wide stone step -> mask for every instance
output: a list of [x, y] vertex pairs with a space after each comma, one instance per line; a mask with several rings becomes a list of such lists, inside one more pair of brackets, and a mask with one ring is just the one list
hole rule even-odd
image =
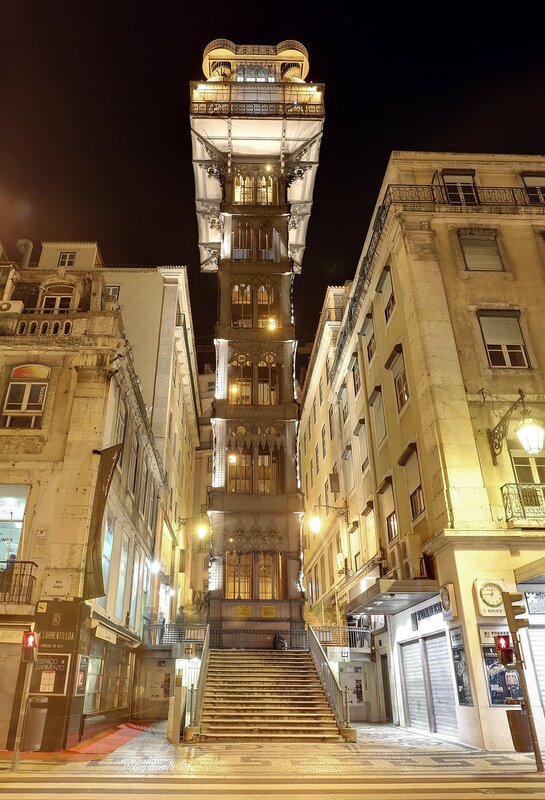
[[231, 719], [235, 718], [242, 722], [257, 724], [264, 722], [269, 722], [278, 724], [285, 722], [293, 722], [301, 724], [307, 724], [311, 722], [318, 724], [336, 724], [333, 715], [325, 711], [322, 713], [311, 713], [303, 714], [289, 711], [285, 712], [274, 712], [266, 713], [254, 711], [246, 713], [241, 712], [236, 709], [231, 709], [222, 714], [211, 711], [202, 712], [202, 724], [215, 723], [228, 724]]
[[268, 733], [252, 733], [254, 734], [231, 732], [224, 733], [216, 732], [200, 735], [201, 740], [205, 742], [226, 742], [230, 741], [251, 742], [259, 741], [266, 742], [322, 742], [326, 743], [343, 741], [342, 737], [338, 734], [306, 734], [280, 733], [274, 734]]
[[255, 724], [240, 721], [236, 718], [229, 720], [215, 722], [210, 720], [201, 723], [201, 731], [204, 733], [214, 731], [225, 731], [230, 730], [249, 733], [255, 732], [259, 733], [274, 732], [294, 733], [303, 734], [309, 731], [320, 734], [324, 733], [329, 734], [338, 732], [335, 724], [315, 724], [308, 726], [296, 721], [277, 722], [273, 721], [261, 721]]

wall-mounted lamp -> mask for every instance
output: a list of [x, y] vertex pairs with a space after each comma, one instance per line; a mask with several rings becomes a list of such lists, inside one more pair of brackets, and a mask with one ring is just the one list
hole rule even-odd
[[349, 517], [348, 507], [346, 503], [341, 506], [334, 506], [323, 504], [315, 504], [313, 507], [313, 516], [310, 517], [309, 526], [312, 533], [319, 533], [321, 529], [322, 523], [321, 519], [317, 512], [317, 509], [324, 508], [335, 513], [336, 516], [348, 523]]
[[[515, 432], [525, 452], [531, 456], [540, 454], [543, 450], [545, 430], [544, 424], [530, 416], [529, 412], [524, 403], [525, 394], [523, 390], [519, 388], [519, 398], [512, 404], [501, 418], [494, 428], [488, 429], [487, 434], [494, 466], [498, 463], [497, 458], [502, 450], [503, 442], [507, 435], [510, 418], [515, 409], [521, 406], [522, 419], [515, 428]], [[481, 389], [484, 404], [485, 396], [485, 390]]]

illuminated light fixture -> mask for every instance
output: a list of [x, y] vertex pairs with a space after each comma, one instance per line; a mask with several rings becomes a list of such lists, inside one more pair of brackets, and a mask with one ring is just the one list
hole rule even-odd
[[157, 560], [154, 560], [151, 565], [151, 572], [154, 574], [158, 574], [161, 570], [161, 562]]
[[329, 511], [333, 511], [337, 517], [343, 519], [347, 524], [349, 519], [348, 508], [346, 503], [341, 506], [340, 507], [322, 504], [316, 504], [313, 508], [313, 514], [310, 518], [309, 523], [309, 527], [312, 533], [319, 533], [321, 529], [322, 523], [320, 516], [317, 513], [317, 509], [321, 508], [325, 508]]
[[169, 590], [169, 596], [172, 597], [176, 594], [175, 590], [171, 587]]
[[237, 462], [237, 457], [235, 453], [230, 453], [228, 456], [228, 463], [231, 464], [236, 464]]
[[237, 384], [233, 384], [230, 388], [231, 389], [231, 393], [235, 395], [238, 393], [238, 388]]
[[268, 320], [268, 326], [269, 330], [273, 330], [276, 329], [276, 320], [274, 317], [270, 317]]
[[270, 164], [267, 164], [265, 168], [267, 172], [270, 172], [272, 168]]
[[[543, 423], [530, 416], [529, 412], [524, 403], [525, 393], [520, 387], [518, 391], [519, 397], [508, 409], [494, 428], [488, 430], [487, 434], [494, 466], [498, 463], [497, 459], [502, 450], [504, 440], [507, 436], [510, 418], [513, 412], [517, 407], [522, 406], [522, 419], [516, 427], [515, 432], [525, 452], [531, 456], [540, 454], [543, 450], [545, 431]], [[482, 387], [481, 392], [484, 404], [486, 397], [486, 390]]]
[[197, 534], [199, 539], [203, 540], [206, 536], [208, 532], [208, 528], [205, 524], [200, 524], [197, 528]]

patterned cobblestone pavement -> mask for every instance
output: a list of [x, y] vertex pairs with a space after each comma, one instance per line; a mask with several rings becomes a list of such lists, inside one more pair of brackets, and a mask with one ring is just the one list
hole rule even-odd
[[318, 744], [292, 743], [181, 744], [175, 747], [165, 739], [164, 724], [155, 724], [105, 757], [95, 754], [87, 760], [52, 762], [21, 761], [20, 772], [52, 771], [66, 775], [167, 775], [191, 777], [238, 776], [242, 778], [274, 776], [369, 776], [373, 775], [398, 776], [482, 775], [491, 777], [499, 774], [525, 776], [536, 774], [532, 754], [485, 752], [437, 737], [419, 734], [390, 726], [364, 724], [358, 725], [358, 743]]

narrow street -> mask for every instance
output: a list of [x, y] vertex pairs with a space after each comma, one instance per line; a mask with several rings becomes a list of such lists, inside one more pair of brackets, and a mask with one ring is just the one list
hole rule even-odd
[[370, 798], [419, 800], [452, 798], [472, 800], [485, 795], [501, 799], [545, 797], [545, 780], [536, 774], [533, 758], [526, 754], [484, 752], [436, 737], [382, 725], [360, 724], [358, 728], [358, 742], [353, 744], [277, 744], [261, 743], [172, 745], [164, 738], [164, 725], [156, 725], [142, 731], [111, 752], [107, 736], [92, 746], [85, 759], [85, 753], [40, 754], [43, 758], [28, 757], [22, 760], [17, 774], [10, 773], [8, 760], [1, 763], [0, 788], [4, 800], [24, 798], [69, 798], [75, 800], [99, 793], [103, 800], [129, 796], [134, 800], [161, 795], [165, 797], [194, 797], [200, 800], [228, 798], [258, 798], [262, 800], [297, 797], [303, 800], [314, 798]]

